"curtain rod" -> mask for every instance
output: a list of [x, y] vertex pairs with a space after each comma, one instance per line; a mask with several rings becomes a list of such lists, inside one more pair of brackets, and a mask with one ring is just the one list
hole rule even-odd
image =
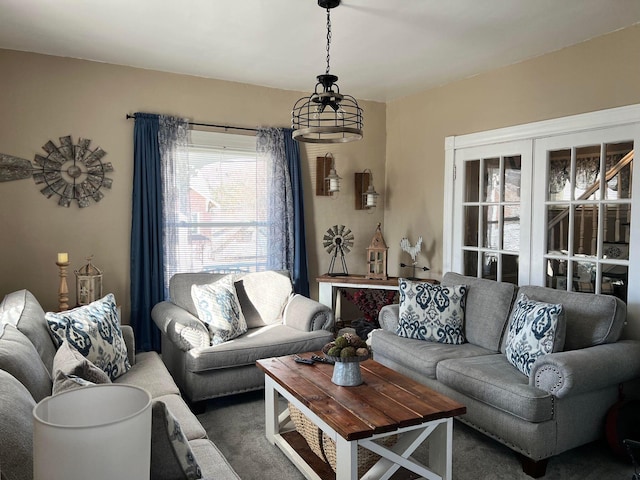
[[[259, 130], [255, 128], [239, 127], [226, 125], [222, 125], [206, 123], [192, 122], [187, 122], [191, 126], [202, 126], [220, 128], [237, 130], [257, 132]], [[135, 115], [126, 114], [126, 119], [136, 119]]]

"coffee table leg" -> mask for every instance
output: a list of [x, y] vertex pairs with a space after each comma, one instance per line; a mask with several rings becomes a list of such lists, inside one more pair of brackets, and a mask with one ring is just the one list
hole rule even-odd
[[357, 480], [358, 476], [357, 447], [357, 441], [348, 441], [337, 434], [336, 443], [336, 480]]
[[277, 392], [274, 387], [274, 381], [269, 377], [265, 375], [265, 432], [267, 439], [271, 444], [275, 444], [275, 434], [279, 432], [279, 416], [277, 408], [278, 396]]
[[438, 425], [428, 438], [429, 446], [429, 462], [430, 468], [444, 479], [452, 479], [452, 449], [453, 427], [453, 419], [449, 418], [446, 422]]

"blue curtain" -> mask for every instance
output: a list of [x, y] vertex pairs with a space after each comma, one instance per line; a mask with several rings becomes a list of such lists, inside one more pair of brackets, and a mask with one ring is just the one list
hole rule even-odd
[[293, 276], [293, 284], [295, 292], [308, 297], [309, 295], [309, 285], [304, 215], [304, 208], [302, 182], [301, 162], [298, 142], [292, 139], [292, 135], [293, 129], [286, 128], [283, 129], [286, 159], [292, 184], [294, 213], [294, 247]]
[[136, 336], [136, 346], [141, 351], [160, 350], [160, 332], [151, 319], [150, 312], [154, 305], [164, 299], [165, 289], [164, 281], [163, 248], [161, 158], [159, 143], [159, 115], [136, 113], [134, 132], [134, 168], [130, 266], [131, 324]]

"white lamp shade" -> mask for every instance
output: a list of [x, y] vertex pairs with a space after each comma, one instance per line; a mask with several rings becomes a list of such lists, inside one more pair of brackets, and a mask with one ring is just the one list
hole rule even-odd
[[34, 480], [78, 480], [149, 479], [151, 451], [151, 396], [146, 390], [130, 385], [105, 384], [79, 388], [45, 398], [34, 407]]

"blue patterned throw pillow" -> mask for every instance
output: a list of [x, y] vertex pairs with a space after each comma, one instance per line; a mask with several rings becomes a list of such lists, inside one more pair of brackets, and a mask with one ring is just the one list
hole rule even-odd
[[103, 298], [87, 305], [63, 312], [46, 312], [45, 317], [53, 338], [59, 348], [65, 340], [71, 345], [83, 356], [107, 374], [112, 381], [131, 368], [127, 355], [127, 348], [123, 338], [119, 322], [119, 317], [114, 295], [110, 293]]
[[247, 332], [247, 324], [239, 303], [235, 288], [233, 275], [228, 275], [211, 284], [201, 285], [192, 285], [191, 294], [200, 320], [206, 324], [211, 336], [211, 345], [221, 344]]
[[399, 312], [399, 321], [396, 333], [400, 336], [409, 338], [449, 344], [461, 344], [465, 342], [464, 325], [465, 302], [467, 290], [467, 285], [445, 286], [419, 282], [414, 282], [401, 278], [399, 282], [400, 299]]
[[197, 462], [188, 441], [178, 421], [169, 410], [166, 404], [159, 400], [154, 400], [152, 406], [151, 476], [154, 480], [172, 480], [179, 479], [194, 480], [202, 478], [201, 468]]
[[508, 361], [524, 374], [529, 376], [533, 365], [540, 356], [559, 351], [563, 348], [566, 327], [565, 323], [563, 306], [559, 304], [552, 304], [530, 300], [526, 295], [520, 294], [517, 301], [510, 319], [505, 350]]

